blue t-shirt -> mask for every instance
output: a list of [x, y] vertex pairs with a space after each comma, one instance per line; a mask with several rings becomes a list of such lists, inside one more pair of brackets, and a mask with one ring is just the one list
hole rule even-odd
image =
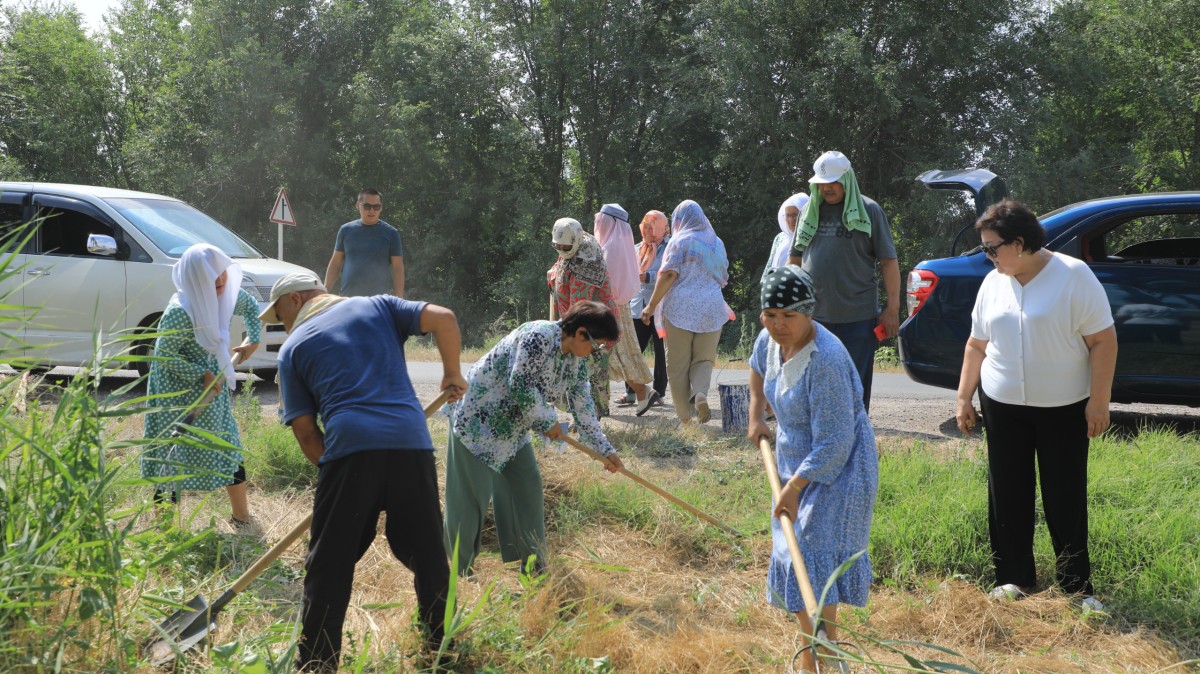
[[290, 334], [279, 352], [278, 361], [282, 420], [286, 424], [305, 414], [319, 414], [324, 427], [325, 452], [319, 463], [324, 464], [357, 452], [372, 450], [434, 450], [424, 414], [409, 378], [403, 346], [409, 335], [420, 335], [420, 316], [426, 304], [387, 296], [349, 298], [305, 321]]
[[335, 243], [335, 250], [345, 253], [344, 262], [339, 281], [340, 288], [328, 290], [344, 296], [365, 296], [394, 293], [391, 265], [391, 257], [403, 257], [403, 248], [400, 235], [397, 229], [382, 220], [373, 225], [364, 225], [360, 219], [346, 223], [339, 228]]

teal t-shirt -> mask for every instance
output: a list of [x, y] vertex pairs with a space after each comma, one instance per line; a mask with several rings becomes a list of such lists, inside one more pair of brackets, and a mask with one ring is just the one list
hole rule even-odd
[[328, 290], [343, 296], [366, 296], [395, 293], [391, 270], [391, 260], [392, 256], [403, 257], [403, 248], [400, 235], [397, 229], [382, 220], [373, 225], [364, 225], [360, 219], [343, 224], [339, 229], [335, 243], [335, 250], [345, 254], [343, 267], [339, 280], [339, 287]]

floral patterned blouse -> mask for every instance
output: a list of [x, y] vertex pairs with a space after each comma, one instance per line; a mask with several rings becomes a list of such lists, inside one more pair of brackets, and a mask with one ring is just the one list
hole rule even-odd
[[481, 360], [472, 367], [468, 374], [469, 388], [464, 398], [451, 406], [452, 429], [471, 453], [499, 473], [524, 444], [530, 443], [529, 430], [545, 433], [557, 422], [557, 414], [552, 402], [566, 397], [580, 434], [582, 443], [602, 454], [611, 455], [617, 452], [602, 432], [590, 392], [587, 360], [562, 352], [562, 329], [559, 322], [533, 321], [522, 325], [504, 338]]
[[600, 302], [612, 310], [616, 311], [616, 304], [612, 294], [610, 281], [606, 278], [600, 285], [593, 285], [564, 270], [560, 260], [548, 271], [547, 279], [555, 297], [555, 307], [559, 316], [564, 315], [569, 308], [579, 301], [584, 300], [590, 300]]

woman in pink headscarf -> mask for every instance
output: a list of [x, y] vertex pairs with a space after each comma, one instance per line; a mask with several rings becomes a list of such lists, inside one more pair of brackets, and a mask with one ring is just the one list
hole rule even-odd
[[614, 381], [624, 381], [635, 393], [637, 402], [636, 415], [641, 417], [660, 396], [648, 386], [652, 377], [639, 349], [629, 305], [640, 289], [638, 257], [627, 213], [618, 203], [603, 204], [594, 221], [596, 237], [602, 248], [615, 304], [620, 337], [611, 354], [609, 366], [610, 378]]
[[[639, 291], [630, 304], [640, 352], [644, 353], [648, 344], [653, 343], [654, 362], [652, 388], [661, 397], [654, 405], [660, 405], [667, 392], [668, 379], [665, 344], [652, 325], [648, 325], [639, 320], [642, 310], [651, 298], [670, 232], [669, 221], [663, 211], [651, 210], [644, 215], [639, 227], [643, 239], [637, 247], [640, 287]], [[618, 405], [635, 403], [635, 391], [627, 385], [625, 397], [618, 399]]]

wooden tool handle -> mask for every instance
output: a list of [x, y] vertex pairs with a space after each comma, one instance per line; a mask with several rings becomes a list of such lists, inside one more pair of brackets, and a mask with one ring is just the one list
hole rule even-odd
[[[741, 532], [725, 524], [708, 514], [689, 504], [621, 466], [617, 471], [696, 516], [738, 537], [744, 537]], [[563, 438], [567, 443], [597, 460], [607, 465], [613, 465], [607, 457], [584, 445], [572, 437], [564, 435]]]
[[[808, 572], [797, 542], [792, 518], [785, 514], [780, 517], [781, 526], [790, 555], [794, 571], [806, 609], [813, 621], [814, 625], [818, 623], [817, 610], [817, 601], [810, 581]], [[769, 440], [765, 435], [759, 438], [759, 446], [772, 493], [772, 504], [778, 504], [782, 489], [773, 451]]]
[[[296, 525], [278, 542], [261, 557], [237, 579], [230, 589], [230, 593], [235, 594], [239, 593], [264, 571], [310, 527], [312, 519], [311, 512]], [[431, 418], [449, 399], [452, 391], [446, 390], [441, 393], [431, 404], [423, 409], [427, 419]]]

